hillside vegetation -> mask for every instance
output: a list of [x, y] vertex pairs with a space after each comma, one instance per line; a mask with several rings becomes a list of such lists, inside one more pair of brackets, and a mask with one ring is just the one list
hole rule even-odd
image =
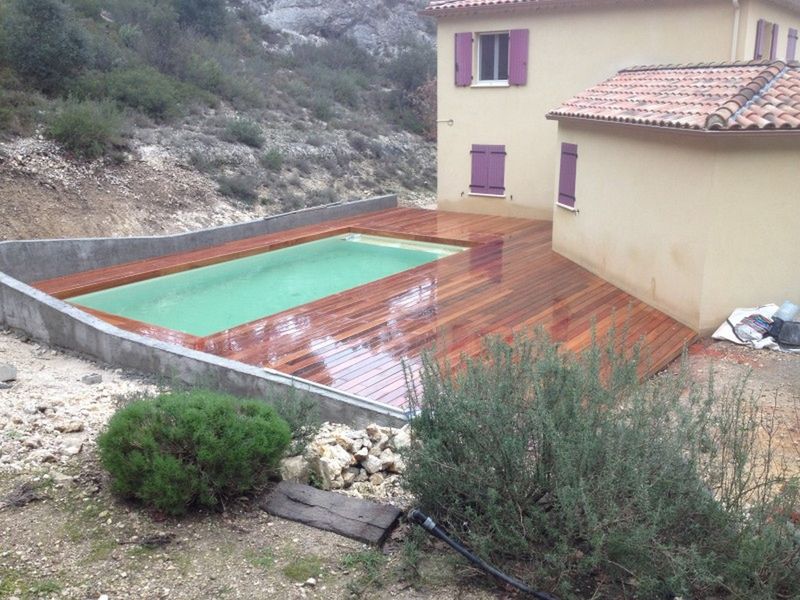
[[[434, 50], [426, 35], [409, 35], [407, 42], [379, 53], [365, 48], [344, 32], [310, 37], [273, 29], [264, 24], [253, 3], [212, 0], [0, 0], [0, 170], [4, 161], [25, 174], [25, 156], [15, 156], [14, 140], [37, 136], [57, 142], [61, 159], [80, 164], [100, 161], [106, 171], [147, 160], [155, 153], [163, 161], [212, 184], [214, 192], [253, 211], [274, 212], [389, 191], [409, 192], [412, 197], [428, 198], [436, 181], [431, 137], [435, 127]], [[50, 152], [37, 145], [36, 153]], [[144, 195], [161, 193], [157, 187]]]

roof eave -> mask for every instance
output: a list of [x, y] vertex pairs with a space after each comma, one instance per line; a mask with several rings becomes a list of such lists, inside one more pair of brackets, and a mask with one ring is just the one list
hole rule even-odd
[[590, 117], [571, 116], [549, 113], [544, 117], [548, 120], [582, 123], [594, 123], [654, 130], [694, 135], [711, 135], [716, 136], [720, 135], [733, 136], [778, 135], [795, 135], [800, 134], [800, 128], [770, 128], [748, 129], [712, 129], [692, 127], [669, 126], [630, 122], [611, 119], [601, 119]]

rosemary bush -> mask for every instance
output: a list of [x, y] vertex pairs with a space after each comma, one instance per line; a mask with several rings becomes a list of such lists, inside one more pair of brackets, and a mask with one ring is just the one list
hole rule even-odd
[[98, 440], [101, 462], [111, 475], [113, 488], [118, 494], [138, 500], [163, 512], [178, 515], [195, 506], [214, 508], [225, 500], [251, 491], [266, 481], [290, 443], [291, 435], [289, 426], [271, 407], [260, 401], [244, 400], [206, 390], [189, 390], [166, 393], [156, 397], [137, 400], [118, 411]]
[[425, 510], [483, 557], [527, 579], [545, 584], [565, 598], [594, 597], [672, 598], [676, 597], [795, 598], [800, 594], [800, 534], [789, 518], [798, 503], [797, 481], [776, 476], [770, 449], [755, 443], [764, 418], [742, 385], [720, 394], [712, 382], [703, 389], [686, 384], [685, 377], [663, 375], [641, 384], [636, 376], [638, 357], [626, 358], [615, 352], [613, 338], [607, 346], [596, 343], [579, 357], [562, 351], [542, 334], [518, 338], [512, 346], [499, 340], [490, 341], [481, 360], [468, 360], [456, 373], [427, 356], [421, 375], [422, 391], [411, 400], [419, 415], [412, 423], [415, 441], [409, 452], [406, 484]]

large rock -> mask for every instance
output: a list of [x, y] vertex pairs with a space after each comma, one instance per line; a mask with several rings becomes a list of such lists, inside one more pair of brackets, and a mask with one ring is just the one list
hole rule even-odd
[[17, 376], [17, 369], [12, 365], [5, 363], [0, 363], [0, 382], [7, 382], [16, 380]]
[[284, 458], [280, 463], [280, 474], [283, 481], [291, 481], [299, 483], [307, 483], [309, 479], [310, 469], [308, 461], [303, 455]]
[[361, 463], [363, 467], [367, 473], [371, 475], [376, 473], [380, 471], [382, 466], [381, 460], [377, 457], [371, 454]]
[[396, 431], [390, 443], [390, 448], [395, 451], [404, 449], [410, 446], [411, 442], [410, 431], [410, 427], [407, 425]]

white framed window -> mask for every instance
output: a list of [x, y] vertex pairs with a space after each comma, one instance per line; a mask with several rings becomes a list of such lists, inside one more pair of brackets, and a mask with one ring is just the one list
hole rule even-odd
[[507, 83], [509, 78], [509, 32], [497, 32], [495, 33], [483, 33], [478, 35], [478, 82], [500, 82]]

